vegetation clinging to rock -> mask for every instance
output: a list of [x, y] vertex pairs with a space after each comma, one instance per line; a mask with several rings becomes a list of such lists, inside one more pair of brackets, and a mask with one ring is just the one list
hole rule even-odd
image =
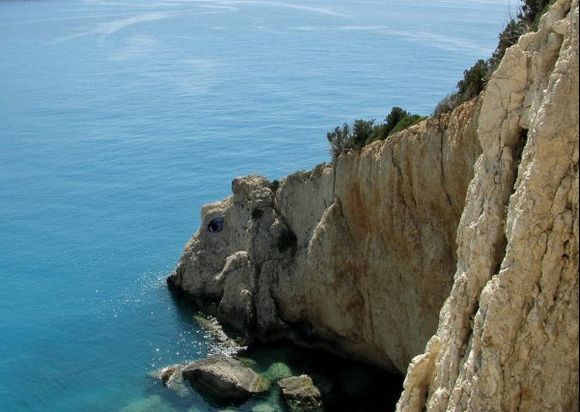
[[[497, 68], [507, 49], [516, 43], [520, 36], [532, 30], [536, 30], [541, 16], [555, 0], [521, 0], [520, 10], [515, 18], [510, 19], [503, 31], [499, 35], [499, 42], [491, 57], [485, 60], [480, 58], [471, 68], [464, 71], [463, 77], [457, 84], [457, 90], [443, 98], [436, 106], [432, 115], [436, 116], [450, 111], [481, 93], [493, 71]], [[375, 124], [375, 120], [355, 119], [352, 126], [346, 123], [327, 133], [331, 155], [334, 161], [341, 153], [349, 150], [360, 148], [373, 141], [383, 139], [390, 135], [417, 123], [426, 118], [419, 115], [412, 114], [399, 107], [394, 107], [386, 118], [384, 124]]]
[[493, 72], [498, 66], [506, 51], [509, 47], [517, 43], [520, 36], [530, 31], [537, 29], [539, 20], [541, 16], [555, 0], [522, 0], [520, 10], [515, 18], [510, 19], [503, 31], [499, 35], [499, 40], [498, 45], [490, 58], [486, 60], [480, 59], [469, 69], [464, 71], [464, 78], [457, 83], [457, 91], [448, 95], [439, 102], [434, 110], [434, 115], [439, 115], [443, 113], [449, 112], [459, 105], [476, 96], [483, 90], [489, 78]]
[[342, 153], [349, 150], [363, 147], [367, 144], [377, 140], [381, 140], [392, 134], [405, 129], [427, 118], [417, 114], [412, 114], [399, 107], [394, 107], [385, 119], [385, 123], [376, 124], [374, 119], [369, 120], [355, 119], [352, 126], [346, 123], [327, 133], [327, 137], [330, 144], [330, 151], [333, 159], [335, 159]]

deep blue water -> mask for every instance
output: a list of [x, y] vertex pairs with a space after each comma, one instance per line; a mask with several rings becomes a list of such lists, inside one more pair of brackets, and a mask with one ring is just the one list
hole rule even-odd
[[[146, 373], [155, 367], [205, 356], [213, 347], [188, 314], [177, 309], [163, 281], [176, 262], [186, 240], [197, 229], [200, 205], [228, 195], [232, 176], [258, 172], [273, 178], [328, 160], [325, 132], [344, 121], [362, 117], [382, 119], [394, 104], [427, 115], [439, 100], [453, 89], [463, 70], [492, 51], [509, 11], [508, 0], [412, 0], [398, 1], [322, 0], [239, 1], [235, 0], [73, 0], [0, 1], [0, 350], [0, 411], [112, 411], [126, 406], [159, 408], [163, 400], [153, 393]], [[191, 410], [207, 410], [211, 407], [198, 398]]]

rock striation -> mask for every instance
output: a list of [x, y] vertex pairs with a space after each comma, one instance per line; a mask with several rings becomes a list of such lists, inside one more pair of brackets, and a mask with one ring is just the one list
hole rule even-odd
[[517, 45], [510, 48], [489, 83], [482, 99], [478, 135], [483, 151], [475, 166], [475, 176], [469, 187], [465, 207], [457, 233], [458, 259], [453, 288], [441, 312], [437, 333], [428, 342], [425, 353], [415, 358], [409, 367], [398, 409], [402, 411], [485, 410], [578, 410], [578, 132], [578, 1], [558, 0], [541, 20], [539, 32], [522, 36]]
[[482, 96], [442, 116], [428, 120], [357, 151], [342, 154], [332, 165], [324, 165], [272, 182], [260, 176], [235, 178], [230, 197], [202, 208], [200, 229], [187, 244], [169, 285], [188, 294], [197, 305], [214, 315], [229, 331], [245, 341], [287, 338], [300, 344], [314, 346], [407, 374], [398, 410], [578, 410], [578, 0], [557, 0], [540, 22], [539, 31], [522, 36], [517, 44], [508, 50]]
[[199, 306], [214, 314], [225, 327], [247, 341], [257, 338], [264, 341], [288, 338], [305, 345], [315, 346], [374, 363], [393, 370], [404, 371], [412, 357], [421, 352], [427, 340], [436, 330], [439, 311], [451, 288], [456, 264], [455, 237], [468, 185], [473, 175], [473, 164], [481, 152], [476, 133], [477, 101], [473, 101], [440, 118], [431, 119], [386, 140], [342, 156], [332, 165], [321, 165], [311, 171], [290, 175], [277, 184], [258, 176], [235, 178], [232, 184], [232, 197], [202, 207], [201, 227], [186, 246], [175, 273], [169, 279], [170, 284], [188, 293]]

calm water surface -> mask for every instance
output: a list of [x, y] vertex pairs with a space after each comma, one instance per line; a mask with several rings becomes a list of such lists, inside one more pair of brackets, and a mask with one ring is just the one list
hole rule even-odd
[[[228, 195], [232, 176], [258, 172], [273, 178], [328, 160], [325, 131], [355, 117], [382, 119], [394, 104], [425, 115], [452, 89], [466, 67], [490, 53], [509, 12], [509, 0], [407, 0], [403, 1], [317, 0], [150, 0], [46, 0], [38, 1], [0, 1], [0, 297], [0, 411], [102, 411], [170, 408], [145, 375], [160, 365], [202, 357], [216, 348], [187, 313], [178, 309], [165, 288], [164, 279], [175, 264], [187, 239], [197, 229], [201, 204]], [[211, 406], [196, 398], [191, 410], [212, 410]]]

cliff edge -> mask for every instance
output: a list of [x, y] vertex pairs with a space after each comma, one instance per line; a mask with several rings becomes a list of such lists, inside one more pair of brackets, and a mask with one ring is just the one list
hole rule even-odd
[[473, 101], [442, 117], [429, 120], [402, 133], [339, 157], [333, 165], [322, 165], [309, 172], [301, 172], [288, 176], [277, 185], [257, 175], [234, 179], [232, 186], [233, 195], [223, 201], [203, 206], [200, 229], [187, 245], [170, 283], [187, 292], [199, 306], [216, 314], [222, 325], [246, 340], [258, 339], [267, 341], [286, 337], [300, 344], [318, 347], [403, 372], [414, 355], [421, 352], [427, 340], [436, 330], [439, 311], [451, 288], [456, 264], [455, 235], [463, 208], [466, 191], [473, 174], [473, 164], [481, 151], [476, 134], [477, 101]]
[[358, 150], [342, 154], [334, 163], [291, 175], [277, 183], [256, 175], [233, 179], [231, 197], [202, 207], [201, 227], [187, 244], [169, 285], [188, 294], [199, 307], [216, 315], [225, 328], [246, 341], [287, 339], [362, 360], [407, 374], [398, 410], [451, 410], [578, 409], [578, 1], [558, 0], [541, 20], [538, 32], [522, 36], [507, 52], [482, 96], [436, 118], [431, 119]]
[[578, 132], [578, 1], [558, 0], [541, 20], [539, 32], [522, 36], [517, 44], [509, 49], [489, 83], [484, 94], [479, 120], [478, 135], [483, 151], [475, 166], [475, 176], [470, 184], [462, 217], [457, 233], [458, 259], [453, 288], [442, 309], [437, 333], [430, 339], [424, 354], [415, 358], [409, 367], [398, 410], [528, 410], [578, 410]]

